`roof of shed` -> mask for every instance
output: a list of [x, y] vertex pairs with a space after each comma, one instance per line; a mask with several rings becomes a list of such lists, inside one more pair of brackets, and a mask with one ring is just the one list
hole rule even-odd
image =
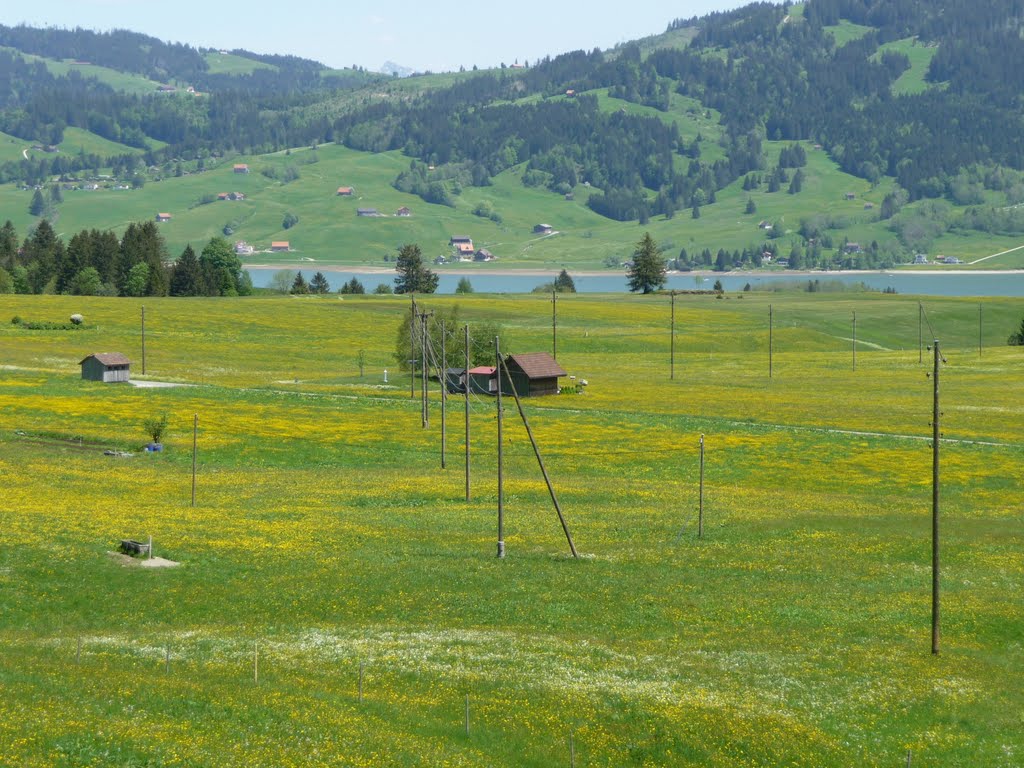
[[568, 375], [549, 354], [545, 352], [530, 353], [510, 355], [508, 359], [512, 361], [531, 379], [550, 378]]
[[95, 353], [83, 359], [79, 364], [81, 365], [91, 358], [94, 358], [103, 364], [108, 366], [113, 365], [127, 365], [131, 363], [128, 357], [121, 353]]

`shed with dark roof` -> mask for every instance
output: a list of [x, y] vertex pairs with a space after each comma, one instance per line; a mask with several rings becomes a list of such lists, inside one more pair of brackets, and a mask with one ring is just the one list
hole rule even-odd
[[82, 379], [87, 380], [105, 382], [125, 382], [129, 381], [130, 362], [128, 357], [120, 353], [94, 353], [83, 359], [80, 363], [82, 371]]
[[509, 355], [505, 361], [508, 376], [520, 396], [537, 396], [559, 394], [558, 378], [568, 375], [551, 355], [545, 352], [530, 353]]

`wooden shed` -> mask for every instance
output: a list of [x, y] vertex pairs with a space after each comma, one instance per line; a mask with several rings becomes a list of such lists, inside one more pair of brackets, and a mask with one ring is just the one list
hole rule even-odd
[[465, 394], [466, 368], [460, 368], [448, 367], [445, 372], [445, 384], [447, 393], [452, 394]]
[[87, 380], [105, 382], [129, 382], [129, 374], [130, 362], [127, 356], [120, 353], [94, 353], [81, 361], [82, 379]]
[[468, 370], [469, 392], [475, 394], [487, 394], [492, 395], [496, 394], [497, 381], [496, 370], [495, 366], [479, 366]]
[[558, 378], [567, 375], [550, 354], [543, 352], [508, 355], [505, 361], [508, 375], [520, 396], [537, 396], [559, 394]]

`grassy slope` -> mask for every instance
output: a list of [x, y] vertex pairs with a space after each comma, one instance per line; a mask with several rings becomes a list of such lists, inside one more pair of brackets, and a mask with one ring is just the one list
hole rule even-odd
[[81, 73], [84, 77], [93, 78], [118, 90], [141, 95], [153, 93], [159, 84], [140, 75], [125, 73], [105, 67], [91, 64], [82, 64], [69, 60], [59, 60], [22, 53], [12, 49], [7, 49], [20, 54], [26, 61], [41, 62], [56, 76], [62, 76], [73, 70]]
[[[121, 349], [137, 358], [138, 301], [0, 295], [0, 314], [56, 320], [81, 310], [96, 330], [45, 334], [0, 326], [7, 370], [0, 380], [0, 465], [6, 478], [0, 558], [5, 610], [0, 615], [0, 755], [10, 764], [425, 765], [549, 765], [567, 763], [569, 731], [582, 764], [888, 766], [912, 749], [916, 765], [998, 765], [1024, 750], [1019, 724], [1022, 620], [1017, 597], [1024, 586], [1019, 519], [1024, 387], [1019, 350], [989, 347], [976, 358], [976, 300], [929, 300], [927, 308], [950, 363], [943, 371], [944, 435], [1001, 445], [943, 444], [943, 655], [928, 653], [930, 453], [926, 442], [891, 436], [929, 434], [930, 385], [917, 361], [917, 304], [911, 296], [748, 295], [743, 298], [678, 297], [677, 379], [668, 379], [667, 297], [569, 296], [559, 306], [559, 362], [590, 382], [588, 395], [529, 401], [530, 418], [584, 560], [571, 563], [521, 428], [506, 413], [506, 561], [494, 560], [495, 481], [493, 401], [473, 400], [474, 501], [462, 501], [460, 418], [449, 424], [449, 470], [437, 470], [438, 410], [426, 430], [390, 355], [394, 332], [409, 303], [397, 296], [348, 299], [146, 300], [149, 374], [200, 385], [169, 391], [80, 383], [76, 363], [88, 349]], [[513, 352], [548, 348], [550, 308], [544, 297], [473, 297], [459, 300], [466, 321], [502, 321]], [[160, 554], [184, 565], [162, 573], [120, 567], [104, 553], [122, 536], [151, 534]], [[171, 416], [165, 454], [114, 460], [98, 449], [141, 443], [140, 418], [163, 411]], [[1021, 301], [986, 301], [990, 346], [1020, 322]], [[695, 539], [697, 435], [707, 434], [704, 541]], [[192, 414], [200, 414], [198, 507], [188, 507]], [[767, 302], [775, 312], [775, 376], [766, 376]], [[851, 310], [858, 311], [858, 371], [851, 371], [848, 331]], [[82, 437], [84, 448], [37, 440], [45, 435]], [[253, 647], [260, 641], [259, 685], [252, 683]], [[471, 700], [471, 735], [462, 727], [466, 694]], [[366, 349], [367, 377], [359, 379], [357, 350]], [[864, 430], [889, 436], [834, 433], [829, 428]]]
[[132, 154], [140, 154], [144, 151], [137, 148], [111, 141], [88, 131], [79, 128], [69, 127], [64, 130], [64, 140], [59, 147], [60, 151], [64, 153], [74, 155], [80, 152], [93, 153], [105, 158], [117, 155]]
[[0, 162], [19, 161], [23, 159], [23, 150], [30, 148], [31, 143], [4, 133], [0, 133]]
[[908, 38], [880, 46], [877, 54], [872, 58], [879, 58], [885, 51], [894, 51], [906, 55], [910, 61], [911, 67], [898, 78], [892, 85], [892, 91], [894, 95], [905, 95], [919, 93], [933, 86], [926, 82], [925, 77], [932, 59], [938, 50], [937, 46], [927, 46], [918, 42], [916, 38]]
[[210, 52], [203, 55], [208, 65], [210, 74], [245, 75], [260, 69], [277, 70], [275, 66], [262, 62], [228, 53]]
[[873, 29], [872, 27], [856, 24], [842, 19], [839, 24], [824, 27], [825, 34], [831, 33], [835, 40], [837, 48], [841, 47], [847, 43], [861, 38]]

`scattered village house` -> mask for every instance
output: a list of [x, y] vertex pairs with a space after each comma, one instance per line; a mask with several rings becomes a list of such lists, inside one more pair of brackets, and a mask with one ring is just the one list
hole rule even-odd
[[460, 259], [472, 259], [475, 251], [471, 238], [467, 236], [452, 236], [450, 239], [450, 245], [454, 247]]
[[536, 234], [551, 234], [553, 231], [553, 227], [548, 224], [541, 223], [534, 226], [533, 231]]
[[396, 211], [396, 216], [403, 217], [407, 217], [411, 216], [411, 210], [407, 207], [403, 206]]
[[87, 380], [105, 382], [129, 382], [129, 373], [130, 363], [129, 358], [120, 353], [94, 353], [85, 358], [80, 362], [82, 379]]
[[246, 174], [250, 173], [248, 164], [234, 164], [233, 168], [233, 172], [239, 174]]
[[155, 218], [156, 222], [161, 223], [170, 221], [172, 219], [172, 215], [169, 213], [157, 213]]
[[862, 253], [863, 250], [860, 244], [856, 242], [848, 242], [844, 247], [844, 252], [846, 253], [853, 254]]
[[493, 366], [480, 366], [469, 369], [468, 373], [468, 383], [470, 394], [496, 394], [497, 386], [496, 368]]
[[352, 196], [354, 192], [353, 188], [349, 186], [342, 186], [337, 189], [337, 196]]
[[275, 252], [285, 252], [290, 251], [290, 245], [288, 241], [275, 241], [271, 243], [270, 251]]
[[477, 250], [474, 256], [474, 260], [484, 262], [495, 260], [495, 256], [488, 250], [484, 248], [480, 248], [482, 249]]
[[234, 249], [236, 255], [243, 256], [252, 255], [254, 252], [254, 247], [244, 241], [239, 241], [235, 243]]
[[568, 375], [547, 352], [535, 352], [508, 356], [505, 361], [508, 377], [521, 397], [532, 396], [553, 395], [559, 392], [558, 378]]

